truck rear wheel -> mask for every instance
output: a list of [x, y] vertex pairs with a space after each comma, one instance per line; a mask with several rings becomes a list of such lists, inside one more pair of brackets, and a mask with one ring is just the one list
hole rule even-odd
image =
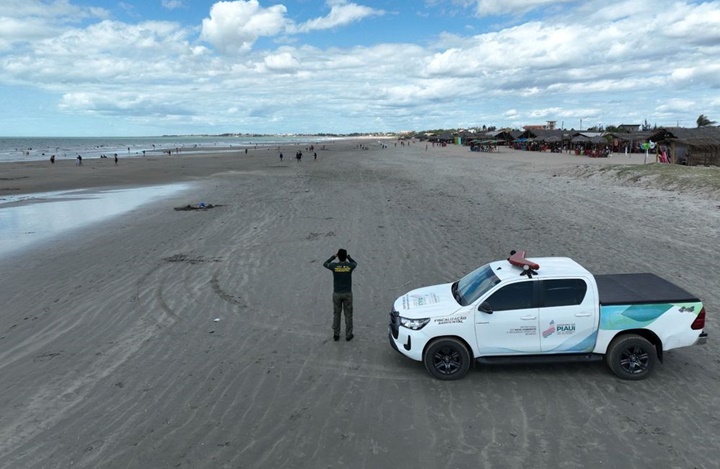
[[606, 355], [606, 361], [611, 370], [620, 378], [630, 380], [640, 380], [645, 378], [651, 374], [655, 366], [657, 359], [657, 353], [654, 345], [646, 339], [638, 335], [633, 334], [629, 334], [618, 337], [611, 342]]
[[467, 373], [470, 367], [471, 359], [470, 354], [465, 346], [461, 341], [451, 338], [437, 339], [427, 347], [423, 360], [427, 370], [434, 378], [442, 380], [455, 380], [464, 377]]

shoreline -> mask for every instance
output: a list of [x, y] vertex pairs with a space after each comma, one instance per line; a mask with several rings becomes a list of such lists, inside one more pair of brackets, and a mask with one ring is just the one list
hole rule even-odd
[[[191, 181], [230, 171], [256, 170], [294, 163], [295, 152], [299, 150], [304, 152], [303, 162], [313, 159], [306, 149], [312, 143], [276, 146], [239, 148], [227, 147], [187, 151], [172, 155], [120, 156], [117, 166], [112, 158], [84, 158], [82, 166], [76, 166], [75, 159], [57, 159], [54, 165], [47, 161], [0, 162], [0, 203], [8, 196], [17, 196], [42, 192], [82, 189], [148, 186]], [[687, 167], [675, 165], [654, 165], [654, 158], [646, 163], [645, 154], [615, 154], [608, 158], [592, 158], [566, 153], [531, 152], [500, 147], [497, 153], [470, 152], [469, 147], [451, 145], [444, 147], [418, 142], [409, 145], [406, 141], [405, 146], [436, 157], [462, 157], [501, 160], [509, 164], [519, 164], [529, 171], [538, 171], [578, 178], [603, 177], [621, 184], [627, 182], [653, 187], [659, 173], [672, 171], [677, 174], [674, 179], [662, 181], [665, 189], [683, 189], [696, 173], [699, 186], [687, 189], [696, 193], [716, 196], [720, 191], [720, 168]], [[359, 151], [362, 146], [372, 151], [392, 152], [403, 147], [395, 142], [386, 139], [384, 149], [379, 138], [376, 144], [369, 144], [367, 137], [323, 143], [324, 149], [315, 149], [321, 159], [334, 154]], [[615, 166], [620, 168], [635, 167], [634, 172], [616, 170]], [[704, 181], [710, 173], [713, 181]], [[278, 160], [282, 151], [285, 160]], [[683, 182], [674, 185], [675, 179]]]
[[[101, 158], [83, 159], [83, 166], [77, 166], [74, 159], [61, 159], [52, 164], [48, 161], [16, 162], [8, 162], [0, 163], [0, 201], [5, 196], [80, 189], [127, 187], [167, 184], [178, 182], [188, 182], [226, 171], [241, 170], [245, 168], [279, 161], [277, 147], [269, 148], [248, 149], [248, 153], [238, 149], [223, 149], [219, 151], [200, 151], [190, 154], [182, 152], [178, 155], [166, 156], [161, 155], [120, 157], [117, 166], [112, 158]], [[282, 148], [286, 153], [295, 151], [305, 145], [295, 145]]]
[[74, 160], [79, 155], [85, 159], [102, 158], [112, 158], [116, 155], [121, 158], [131, 158], [153, 156], [175, 155], [181, 152], [187, 154], [229, 151], [242, 151], [253, 148], [260, 149], [299, 145], [313, 145], [318, 146], [352, 140], [386, 139], [391, 137], [350, 137], [268, 136], [252, 137], [216, 136], [162, 136], [155, 137], [0, 137], [0, 163], [49, 161], [52, 155], [57, 160]]

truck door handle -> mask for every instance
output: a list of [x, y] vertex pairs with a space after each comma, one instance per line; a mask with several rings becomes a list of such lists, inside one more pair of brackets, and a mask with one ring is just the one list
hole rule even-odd
[[537, 319], [537, 316], [525, 316], [520, 318], [522, 320], [533, 320]]
[[591, 313], [576, 313], [575, 316], [578, 317], [590, 317], [591, 315]]

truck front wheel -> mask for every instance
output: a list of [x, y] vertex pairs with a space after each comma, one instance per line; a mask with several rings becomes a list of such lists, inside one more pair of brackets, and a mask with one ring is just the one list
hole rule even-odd
[[645, 378], [651, 374], [655, 366], [657, 359], [657, 353], [654, 345], [646, 339], [638, 335], [632, 334], [627, 334], [619, 337], [613, 340], [607, 351], [606, 360], [611, 370], [620, 378], [630, 380], [640, 380]]
[[465, 376], [469, 370], [471, 361], [470, 354], [465, 346], [461, 341], [451, 338], [439, 339], [431, 343], [426, 350], [423, 361], [427, 370], [434, 378], [442, 380], [454, 380], [459, 379]]

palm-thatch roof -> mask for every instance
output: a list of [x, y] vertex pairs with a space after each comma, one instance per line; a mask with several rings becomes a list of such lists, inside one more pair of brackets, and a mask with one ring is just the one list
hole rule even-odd
[[720, 166], [720, 127], [714, 126], [707, 126], [696, 128], [667, 127], [659, 129], [652, 134], [649, 139], [657, 143], [670, 146], [673, 159], [675, 161], [679, 160], [678, 154], [686, 157], [682, 160], [690, 165], [709, 165]]

